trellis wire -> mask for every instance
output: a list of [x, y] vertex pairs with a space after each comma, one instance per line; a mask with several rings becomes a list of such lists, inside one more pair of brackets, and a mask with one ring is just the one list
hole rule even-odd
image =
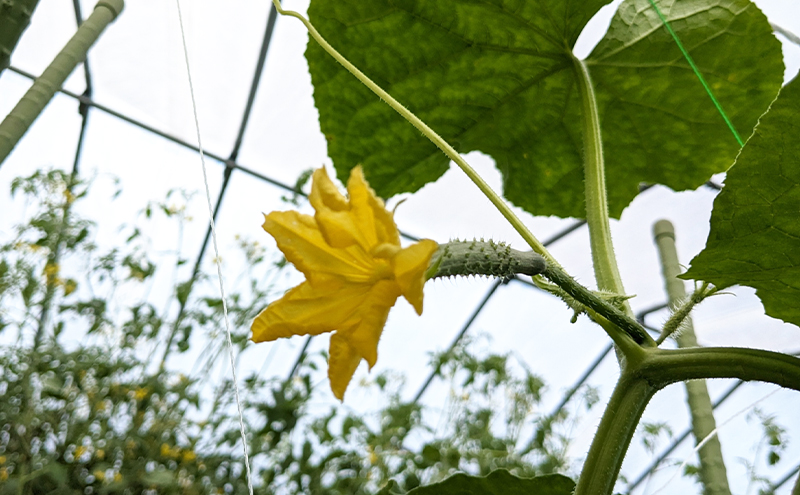
[[213, 214], [206, 167], [202, 143], [200, 127], [191, 74], [190, 63], [180, 4], [180, 0], [176, 0], [177, 10], [190, 95], [192, 105], [195, 128], [208, 208], [208, 213], [220, 291], [227, 339], [227, 345], [230, 361], [235, 397], [238, 413], [246, 473], [246, 481], [250, 495], [253, 495], [253, 490], [245, 429], [236, 372], [236, 367], [232, 341], [222, 274], [214, 218]]

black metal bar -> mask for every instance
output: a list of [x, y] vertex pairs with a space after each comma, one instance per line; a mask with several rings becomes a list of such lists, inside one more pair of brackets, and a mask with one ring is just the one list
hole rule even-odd
[[[199, 147], [130, 117], [122, 114], [85, 96], [77, 94], [61, 87], [58, 91], [87, 105], [154, 134], [182, 147], [199, 152]], [[308, 197], [303, 191], [299, 191], [293, 186], [271, 178], [242, 165], [226, 159], [220, 155], [204, 149], [204, 155], [209, 158], [228, 167], [241, 171], [255, 178], [279, 188], [302, 196]], [[9, 70], [34, 81], [35, 76], [18, 68], [11, 66]], [[417, 242], [419, 238], [401, 231], [400, 235], [405, 238]]]
[[[92, 97], [92, 89], [93, 89], [91, 73], [89, 65], [88, 55], [83, 62], [85, 81], [85, 90], [84, 94], [88, 97]], [[80, 27], [84, 20], [83, 16], [81, 11], [80, 0], [73, 0], [73, 4], [76, 21], [77, 26]], [[84, 114], [83, 110], [81, 113]]]
[[[167, 356], [170, 354], [173, 341], [176, 336], [185, 313], [185, 309], [189, 299], [187, 294], [186, 298], [180, 303], [179, 310], [166, 344], [160, 366], [162, 370], [165, 365]], [[211, 224], [209, 221], [209, 226], [206, 231], [201, 247], [195, 262], [191, 276], [189, 280], [190, 286], [189, 292], [191, 292], [191, 287], [194, 283], [199, 273], [205, 251], [212, 233]], [[223, 197], [231, 176], [232, 171], [232, 167], [226, 167], [224, 172], [222, 185], [213, 210], [212, 218], [215, 224], [221, 207]]]
[[661, 310], [669, 307], [668, 303], [660, 303], [662, 304], [655, 305], [643, 310], [636, 314], [635, 318], [639, 323], [643, 324], [646, 317], [650, 314]]
[[587, 223], [586, 220], [578, 220], [570, 226], [557, 233], [543, 242], [543, 245], [547, 247], [565, 237], [578, 229]]
[[[629, 484], [627, 490], [630, 492], [643, 482], [647, 477], [653, 471], [690, 435], [692, 431], [691, 427], [687, 427], [679, 436], [675, 437], [670, 445], [644, 470], [640, 474], [633, 482]], [[739, 380], [726, 390], [712, 405], [712, 409], [716, 409], [720, 405], [726, 401], [744, 382]]]
[[[58, 91], [65, 95], [73, 98], [89, 106], [120, 119], [128, 123], [157, 135], [173, 143], [194, 151], [199, 153], [199, 148], [195, 145], [189, 143], [179, 138], [157, 129], [149, 125], [122, 114], [85, 96], [77, 94], [71, 91], [62, 88]], [[234, 162], [230, 166], [245, 173], [279, 188], [305, 196], [304, 193], [296, 191], [294, 187], [266, 176]], [[204, 149], [204, 155], [226, 166], [228, 161], [224, 157]], [[35, 76], [18, 68], [11, 66], [9, 70], [29, 79], [35, 80]]]
[[295, 376], [300, 366], [306, 355], [307, 350], [310, 345], [313, 336], [308, 336], [305, 341], [298, 356], [298, 357], [293, 365], [291, 370], [287, 377], [287, 381], [288, 380]]
[[[545, 417], [541, 424], [546, 425], [553, 421], [561, 411], [568, 403], [574, 395], [588, 379], [607, 356], [613, 348], [613, 343], [609, 343], [606, 348], [602, 351], [598, 355], [575, 383], [566, 392], [557, 406], [553, 409], [551, 413]], [[532, 450], [536, 437], [536, 433], [526, 447], [522, 450], [520, 455], [524, 455]]]
[[[223, 179], [212, 215], [213, 222], [216, 223], [223, 199], [231, 178], [232, 173], [235, 168], [235, 161], [239, 152], [257, 91], [273, 31], [277, 13], [273, 4], [270, 9], [265, 32], [259, 57], [251, 85], [246, 106], [234, 146], [228, 159], [224, 160], [225, 168], [223, 174]], [[193, 285], [199, 272], [212, 232], [211, 221], [208, 226], [195, 262], [189, 284]], [[182, 320], [188, 300], [188, 297], [181, 302], [173, 329], [168, 339], [162, 365], [170, 351], [171, 344]]]
[[258, 60], [241, 124], [229, 160], [235, 161], [240, 150], [247, 125], [260, 81], [274, 28], [277, 16], [277, 12], [274, 4], [271, 4], [267, 20], [265, 32], [260, 51]]
[[[770, 487], [766, 495], [774, 495], [774, 492], [792, 479], [796, 474], [800, 473], [800, 463], [797, 466], [777, 481], [770, 483]], [[797, 481], [800, 483], [800, 480]]]
[[563, 408], [597, 368], [613, 348], [613, 343], [610, 343], [595, 359], [571, 388], [565, 393], [560, 402], [549, 416], [554, 418]]
[[[474, 310], [472, 314], [453, 340], [448, 348], [448, 352], [452, 351], [467, 331], [488, 302], [499, 287], [503, 283], [503, 279], [497, 279], [492, 285], [482, 300]], [[411, 402], [417, 403], [432, 381], [440, 369], [433, 369], [429, 374], [427, 378]]]

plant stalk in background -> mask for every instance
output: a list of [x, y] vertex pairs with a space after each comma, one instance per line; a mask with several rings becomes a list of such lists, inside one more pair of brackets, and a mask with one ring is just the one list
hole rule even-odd
[[[653, 227], [654, 238], [660, 255], [664, 280], [670, 306], [675, 308], [686, 300], [685, 282], [677, 277], [682, 271], [678, 258], [675, 241], [674, 226], [668, 220], [660, 220]], [[698, 453], [700, 462], [699, 471], [701, 481], [704, 487], [704, 493], [708, 495], [731, 495], [719, 437], [715, 435], [708, 439]], [[692, 429], [696, 442], [701, 442], [716, 430], [717, 425], [713, 413], [712, 403], [704, 380], [690, 380], [685, 383], [688, 404], [692, 421]], [[693, 348], [698, 346], [691, 319], [687, 317], [674, 337], [680, 348]]]

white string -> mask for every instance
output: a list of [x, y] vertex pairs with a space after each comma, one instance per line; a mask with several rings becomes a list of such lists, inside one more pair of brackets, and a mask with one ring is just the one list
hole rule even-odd
[[656, 495], [665, 489], [684, 469], [690, 460], [707, 442], [717, 435], [718, 431], [733, 420], [755, 407], [755, 406], [783, 389], [777, 388], [768, 394], [757, 400], [730, 417], [722, 423], [720, 424], [698, 443], [691, 453], [686, 458], [673, 475], [663, 486], [650, 495]]
[[180, 0], [176, 0], [186, 68], [197, 138], [199, 155], [201, 162], [209, 215], [209, 221], [211, 230], [217, 271], [225, 324], [228, 348], [239, 421], [246, 471], [246, 478], [249, 494], [253, 495], [253, 490], [245, 430], [239, 392], [232, 341], [225, 294], [223, 284], [222, 274], [212, 205], [207, 176], [204, 151], [202, 145], [200, 127], [189, 62], [189, 57], [180, 4]]

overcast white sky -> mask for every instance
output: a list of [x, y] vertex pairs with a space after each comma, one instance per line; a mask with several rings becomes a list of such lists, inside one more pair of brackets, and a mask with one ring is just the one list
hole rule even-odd
[[[175, 3], [161, 0], [129, 0], [122, 15], [104, 34], [90, 54], [96, 102], [193, 143], [195, 136]], [[269, 7], [267, 0], [183, 1], [183, 9], [204, 148], [226, 157], [233, 146], [254, 71]], [[163, 198], [169, 189], [179, 187], [198, 192], [204, 190], [198, 155], [95, 109], [91, 113], [80, 170], [98, 176], [96, 189], [83, 211], [99, 222], [98, 243], [119, 242], [118, 225], [131, 221], [148, 200]], [[319, 128], [303, 51], [308, 37], [298, 21], [279, 17], [251, 119], [238, 163], [291, 185], [302, 170], [330, 164]], [[550, 385], [544, 408], [550, 409], [608, 341], [602, 332], [583, 319], [571, 326], [564, 304], [517, 284], [502, 287], [470, 331], [491, 334], [494, 352], [515, 352]], [[651, 239], [651, 224], [663, 217], [675, 223], [680, 257], [685, 264], [704, 247], [714, 192], [705, 188], [678, 194], [658, 185], [638, 197], [612, 226], [623, 279], [635, 312], [665, 301], [656, 251]], [[380, 359], [375, 371], [394, 368], [407, 374], [407, 396], [411, 397], [427, 374], [428, 353], [445, 348], [491, 285], [488, 280], [436, 281], [426, 286], [425, 313], [420, 319], [404, 301], [393, 310], [379, 348]], [[396, 212], [397, 223], [405, 232], [442, 241], [454, 238], [488, 237], [524, 246], [514, 231], [456, 168], [408, 199]], [[12, 235], [10, 227], [24, 212], [24, 205], [7, 195], [9, 181], [44, 166], [71, 169], [80, 123], [76, 100], [58, 94], [0, 170], [0, 240]], [[713, 298], [698, 309], [694, 323], [702, 345], [738, 345], [793, 351], [800, 349], [799, 329], [766, 317], [752, 290], [742, 288], [733, 296]], [[222, 258], [233, 248], [233, 235], [240, 234], [273, 245], [261, 228], [262, 212], [287, 208], [280, 200], [283, 191], [238, 172], [232, 178], [217, 225]], [[71, 0], [43, 0], [11, 61], [13, 66], [39, 75], [75, 31]], [[738, 458], [748, 458], [760, 432], [741, 416], [720, 432], [735, 494], [745, 494], [746, 472]], [[781, 390], [758, 406], [777, 413], [793, 438], [785, 457], [790, 460], [764, 472], [774, 480], [800, 461], [800, 394]], [[573, 275], [588, 285], [593, 280], [586, 229], [581, 229], [553, 247], [553, 253]], [[271, 346], [281, 346], [266, 375], [286, 375], [303, 341], [297, 339], [252, 347], [242, 359], [243, 371], [259, 369]], [[681, 387], [673, 386], [657, 396], [645, 414], [646, 421], [667, 421], [679, 432], [688, 424]], [[800, 4], [795, 0], [760, 0], [756, 2], [775, 23], [800, 34]], [[192, 221], [185, 234], [186, 257], [194, 258], [206, 228], [205, 200], [199, 195], [191, 206]], [[0, 115], [5, 115], [28, 88], [30, 81], [8, 70], [0, 76]], [[748, 384], [718, 411], [719, 423], [772, 390], [771, 386]], [[577, 51], [586, 55], [604, 31], [618, 1], [599, 12], [579, 41]], [[541, 240], [569, 225], [573, 221], [519, 214]], [[579, 426], [573, 452], [579, 458], [586, 451], [599, 415], [599, 409]], [[473, 152], [466, 158], [499, 191], [500, 177], [489, 157]], [[617, 369], [613, 359], [608, 359], [591, 380], [607, 398]], [[632, 477], [648, 462], [643, 450], [635, 444], [622, 471]], [[784, 42], [788, 81], [800, 68], [800, 47]], [[446, 384], [437, 384], [426, 396], [426, 404], [442, 409], [448, 391]], [[154, 253], [174, 245], [174, 231], [155, 231]], [[351, 386], [346, 407], [373, 407], [358, 387]], [[208, 160], [211, 194], [219, 190], [222, 166]], [[65, 86], [78, 94], [84, 91], [83, 71], [76, 71]], [[667, 468], [650, 483], [647, 494], [667, 481], [673, 472]], [[111, 203], [112, 176], [121, 178], [123, 194]], [[691, 484], [679, 479], [662, 493], [683, 493]], [[307, 0], [286, 0], [284, 7], [304, 12]], [[190, 370], [195, 355], [171, 363], [177, 369]], [[711, 382], [712, 398], [730, 385], [728, 381]], [[332, 399], [323, 381], [317, 401], [327, 403]], [[328, 338], [318, 338], [312, 348], [326, 348]], [[90, 14], [94, 1], [83, 1], [84, 16]], [[655, 326], [666, 316], [662, 312], [648, 320]], [[690, 451], [685, 446], [674, 454], [679, 461]], [[368, 376], [362, 365], [353, 383]], [[229, 373], [226, 362], [220, 362], [220, 373]]]

